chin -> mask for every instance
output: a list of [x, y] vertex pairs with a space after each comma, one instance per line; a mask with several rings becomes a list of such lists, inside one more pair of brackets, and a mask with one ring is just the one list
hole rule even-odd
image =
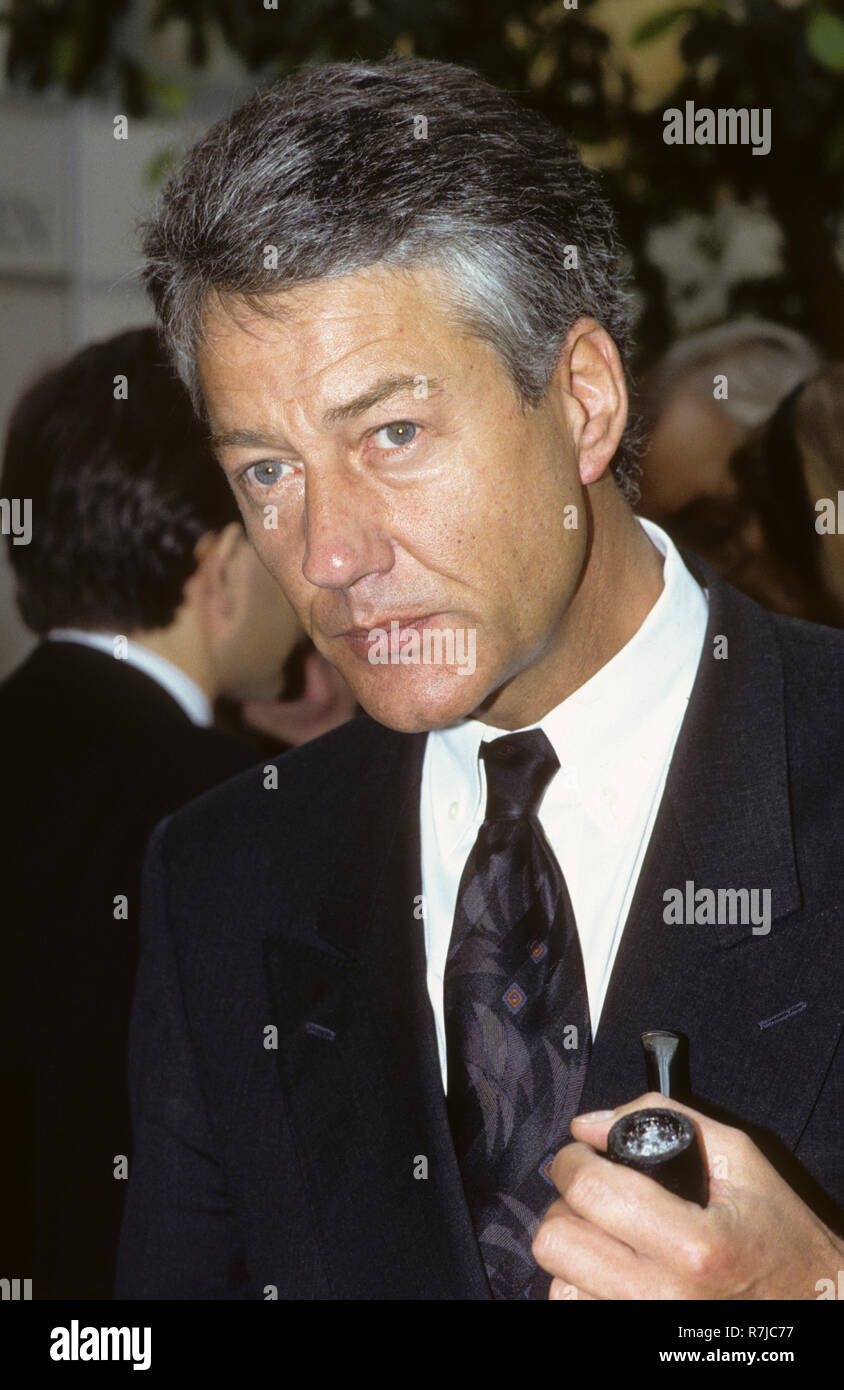
[[447, 727], [472, 714], [489, 692], [476, 671], [470, 676], [462, 677], [453, 673], [437, 678], [419, 678], [419, 671], [401, 671], [385, 670], [376, 677], [354, 683], [346, 676], [359, 703], [372, 718], [394, 730], [407, 733], [425, 732]]

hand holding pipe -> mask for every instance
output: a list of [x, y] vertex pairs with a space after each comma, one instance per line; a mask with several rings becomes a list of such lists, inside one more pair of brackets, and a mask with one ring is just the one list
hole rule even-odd
[[[615, 1122], [609, 1132], [607, 1154], [610, 1160], [647, 1174], [676, 1195], [705, 1207], [707, 1202], [707, 1174], [696, 1130], [690, 1119], [679, 1111], [660, 1108], [644, 1108], [625, 1115]], [[645, 1054], [648, 1089], [659, 1091], [667, 1097], [678, 1099], [678, 1091], [685, 1090], [684, 1078], [685, 1062], [683, 1040], [680, 1035], [663, 1030], [652, 1030], [642, 1034], [641, 1039]]]

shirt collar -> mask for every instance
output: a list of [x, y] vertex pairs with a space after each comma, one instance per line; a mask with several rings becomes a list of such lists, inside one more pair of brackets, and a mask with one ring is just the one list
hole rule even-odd
[[[700, 657], [701, 637], [706, 625], [706, 596], [686, 567], [669, 536], [651, 521], [636, 518], [664, 558], [663, 589], [638, 630], [628, 642], [584, 684], [530, 728], [543, 728], [562, 765], [550, 784], [545, 801], [563, 804], [576, 798], [577, 783], [625, 756], [637, 745], [648, 746], [647, 730], [665, 730], [665, 739], [673, 739], [684, 714]], [[478, 756], [479, 744], [516, 731], [499, 729], [471, 718], [445, 729], [432, 732], [437, 808], [443, 808], [434, 820], [438, 851], [444, 857], [456, 851], [470, 834], [473, 841], [485, 804], [485, 782]]]
[[148, 648], [119, 634], [95, 632], [73, 628], [55, 628], [46, 634], [49, 641], [69, 641], [90, 647], [127, 663], [150, 677], [176, 701], [193, 723], [202, 727], [210, 727], [213, 722], [212, 705], [205, 693], [179, 666]]

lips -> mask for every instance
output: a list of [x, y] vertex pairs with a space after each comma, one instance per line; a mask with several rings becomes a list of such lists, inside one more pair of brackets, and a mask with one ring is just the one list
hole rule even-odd
[[397, 623], [400, 630], [408, 629], [424, 623], [437, 615], [433, 613], [417, 614], [392, 614], [376, 618], [365, 625], [354, 626], [338, 635], [346, 637], [363, 637], [376, 630], [391, 632], [393, 623]]
[[363, 627], [357, 626], [347, 630], [339, 635], [359, 656], [369, 660], [369, 653], [375, 643], [386, 636], [390, 653], [399, 651], [408, 634], [413, 631], [420, 632], [438, 617], [438, 612], [420, 615], [386, 615], [373, 620], [371, 626]]

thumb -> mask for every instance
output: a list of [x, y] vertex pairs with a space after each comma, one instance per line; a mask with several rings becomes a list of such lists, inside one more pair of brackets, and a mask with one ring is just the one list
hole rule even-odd
[[574, 1139], [583, 1142], [600, 1151], [606, 1150], [609, 1131], [616, 1120], [625, 1115], [640, 1109], [671, 1109], [686, 1115], [700, 1126], [714, 1123], [687, 1105], [656, 1092], [649, 1092], [612, 1110], [597, 1111], [574, 1117], [571, 1123], [571, 1131]]
[[571, 1122], [571, 1132], [574, 1140], [587, 1144], [591, 1147], [602, 1151], [606, 1151], [608, 1134], [618, 1112], [614, 1110], [599, 1110], [574, 1117]]

